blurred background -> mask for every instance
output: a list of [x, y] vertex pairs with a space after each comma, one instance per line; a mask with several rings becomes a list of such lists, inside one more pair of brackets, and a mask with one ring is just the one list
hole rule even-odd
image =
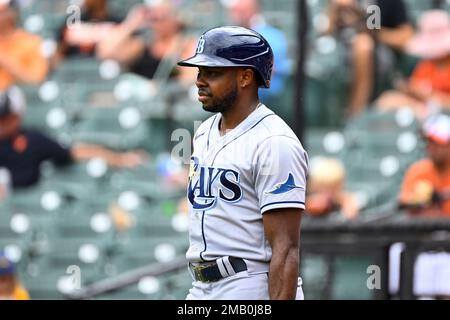
[[190, 142], [199, 123], [209, 117], [197, 101], [196, 69], [176, 67], [176, 61], [193, 55], [199, 35], [214, 26], [236, 24], [252, 28], [266, 37], [274, 49], [275, 61], [271, 89], [259, 91], [262, 102], [282, 117], [300, 137], [311, 159], [306, 211], [302, 222], [301, 269], [305, 299], [447, 299], [450, 295], [450, 162], [450, 33], [450, 1], [440, 0], [297, 0], [221, 0], [124, 1], [114, 0], [0, 0], [0, 299], [184, 299], [192, 281], [183, 258], [188, 246], [188, 218], [185, 200]]

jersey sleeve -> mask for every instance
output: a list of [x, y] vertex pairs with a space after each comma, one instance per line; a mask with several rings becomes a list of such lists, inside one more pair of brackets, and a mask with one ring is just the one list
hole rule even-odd
[[265, 140], [259, 145], [256, 155], [256, 163], [254, 175], [255, 179], [255, 187], [258, 198], [260, 210], [262, 214], [270, 210], [281, 208], [305, 208], [305, 201], [306, 183], [308, 168], [308, 158], [307, 154], [301, 145], [296, 139], [286, 136], [274, 136]]
[[36, 137], [35, 137], [37, 145], [39, 145], [40, 161], [45, 161], [49, 160], [53, 162], [58, 165], [65, 165], [71, 163], [73, 159], [72, 160], [71, 148], [64, 146], [56, 141], [40, 133], [36, 133]]

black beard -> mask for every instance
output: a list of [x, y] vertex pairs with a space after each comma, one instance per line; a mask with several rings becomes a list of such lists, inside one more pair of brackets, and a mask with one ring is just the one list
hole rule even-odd
[[235, 85], [235, 87], [231, 90], [229, 94], [222, 98], [217, 98], [213, 99], [210, 106], [205, 106], [203, 103], [203, 109], [208, 112], [212, 112], [214, 113], [221, 112], [221, 113], [229, 111], [235, 103], [237, 99], [237, 85]]

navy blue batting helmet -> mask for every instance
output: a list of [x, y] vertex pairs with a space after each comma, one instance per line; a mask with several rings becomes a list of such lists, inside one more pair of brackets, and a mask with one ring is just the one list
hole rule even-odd
[[178, 63], [179, 66], [196, 67], [250, 67], [255, 69], [261, 78], [262, 82], [261, 87], [269, 88], [274, 59], [272, 50], [266, 39], [258, 33], [252, 30], [243, 27], [235, 26], [225, 26], [211, 29], [203, 33], [198, 42], [196, 52], [194, 56]]

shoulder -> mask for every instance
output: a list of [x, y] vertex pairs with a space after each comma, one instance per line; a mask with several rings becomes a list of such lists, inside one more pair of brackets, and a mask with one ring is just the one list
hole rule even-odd
[[276, 140], [288, 142], [296, 144], [301, 145], [300, 141], [293, 131], [286, 123], [284, 120], [274, 113], [272, 113], [263, 117], [253, 130], [255, 130], [254, 134], [257, 140], [260, 144], [268, 140]]
[[263, 159], [268, 160], [267, 158], [280, 159], [284, 159], [285, 161], [289, 161], [289, 159], [301, 159], [303, 162], [308, 163], [308, 156], [299, 139], [287, 124], [277, 115], [273, 115], [264, 119], [253, 134], [254, 140], [256, 140], [255, 148], [257, 156]]
[[37, 43], [41, 42], [41, 38], [37, 35], [33, 34], [22, 29], [17, 29], [19, 30], [16, 30], [14, 35], [15, 41], [21, 41], [23, 44], [24, 42], [31, 43]]
[[434, 63], [428, 60], [421, 60], [423, 61], [419, 61], [416, 66], [415, 69], [416, 72], [429, 72], [435, 68], [435, 67]]
[[31, 129], [27, 129], [27, 130], [22, 131], [22, 135], [26, 137], [26, 138], [30, 144], [31, 147], [34, 147], [38, 149], [57, 143], [54, 139], [39, 131]]
[[49, 140], [49, 138], [44, 134], [36, 130], [32, 129], [25, 129], [20, 133], [23, 135], [28, 139], [31, 140]]
[[407, 171], [407, 175], [412, 176], [417, 176], [426, 174], [430, 174], [434, 172], [434, 166], [431, 160], [429, 159], [423, 159], [414, 163], [409, 167]]

